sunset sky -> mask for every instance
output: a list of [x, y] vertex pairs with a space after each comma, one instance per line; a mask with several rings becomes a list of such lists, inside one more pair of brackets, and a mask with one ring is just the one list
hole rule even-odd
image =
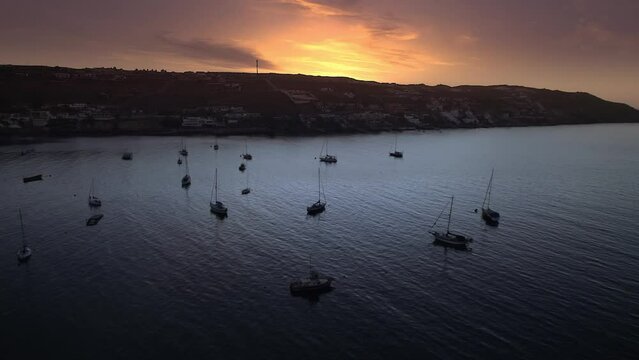
[[0, 9], [0, 63], [57, 65], [75, 67], [117, 66], [128, 69], [149, 68], [173, 70], [254, 71], [255, 58], [259, 58], [263, 71], [348, 76], [360, 79], [402, 83], [449, 84], [513, 84], [573, 91], [587, 91], [601, 97], [639, 107], [639, 0], [539, 0], [535, 1], [461, 0], [173, 0], [18, 0], [3, 0]]

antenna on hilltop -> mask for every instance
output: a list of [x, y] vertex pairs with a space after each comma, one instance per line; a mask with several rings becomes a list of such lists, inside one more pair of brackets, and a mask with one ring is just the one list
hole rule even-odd
[[256, 75], [260, 74], [259, 73], [259, 61], [260, 60], [256, 59]]

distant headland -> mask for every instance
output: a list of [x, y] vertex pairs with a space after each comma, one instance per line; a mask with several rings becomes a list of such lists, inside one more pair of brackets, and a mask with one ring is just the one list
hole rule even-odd
[[362, 133], [398, 130], [530, 126], [601, 123], [639, 123], [639, 110], [624, 104], [606, 101], [587, 93], [575, 93], [508, 85], [486, 86], [404, 85], [357, 80], [349, 78], [267, 73], [175, 72], [151, 70], [126, 70], [114, 68], [89, 68], [79, 69], [39, 66], [0, 65], [0, 136], [59, 136], [139, 134], [143, 135], [208, 134], [226, 135], [235, 134], [302, 135], [345, 133]]

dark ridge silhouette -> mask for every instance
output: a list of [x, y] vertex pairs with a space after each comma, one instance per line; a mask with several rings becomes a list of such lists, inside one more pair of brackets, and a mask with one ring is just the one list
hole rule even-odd
[[[639, 122], [639, 111], [627, 105], [604, 100], [587, 93], [571, 92], [506, 85], [485, 86], [405, 85], [357, 80], [345, 77], [311, 76], [307, 75], [201, 72], [169, 72], [162, 70], [125, 70], [114, 68], [94, 68], [76, 69], [59, 67], [2, 65], [0, 69], [0, 135], [106, 135], [128, 133], [149, 134], [202, 133], [227, 134], [300, 134], [371, 132], [394, 130], [528, 126], [574, 124]], [[197, 126], [183, 126], [184, 117], [195, 117]], [[38, 122], [34, 117], [47, 118]]]

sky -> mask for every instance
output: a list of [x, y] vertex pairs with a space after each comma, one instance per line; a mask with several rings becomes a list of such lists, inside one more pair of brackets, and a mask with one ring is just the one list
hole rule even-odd
[[149, 69], [223, 71], [254, 71], [255, 59], [259, 59], [261, 71], [339, 76], [386, 82], [461, 85], [509, 84], [572, 91], [585, 91], [609, 100], [623, 102], [639, 108], [639, 0], [509, 0], [165, 0], [0, 0], [0, 63], [51, 65], [75, 67], [109, 67]]

